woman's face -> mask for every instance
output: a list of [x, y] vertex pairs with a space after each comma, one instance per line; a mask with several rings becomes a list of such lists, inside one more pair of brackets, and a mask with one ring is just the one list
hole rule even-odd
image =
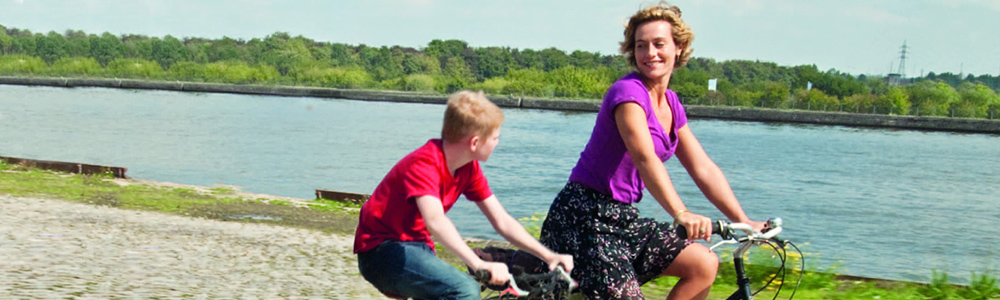
[[658, 80], [670, 75], [673, 70], [676, 57], [680, 55], [682, 49], [678, 48], [674, 42], [672, 36], [672, 27], [669, 22], [662, 20], [656, 20], [642, 24], [636, 29], [635, 38], [634, 54], [639, 72], [648, 79]]

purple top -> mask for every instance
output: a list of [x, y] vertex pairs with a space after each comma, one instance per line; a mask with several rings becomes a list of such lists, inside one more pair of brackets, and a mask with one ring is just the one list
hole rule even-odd
[[687, 124], [686, 113], [675, 92], [668, 89], [665, 94], [673, 116], [673, 127], [669, 132], [665, 132], [653, 111], [648, 91], [637, 73], [633, 72], [614, 83], [609, 89], [598, 112], [592, 135], [571, 174], [569, 180], [586, 185], [600, 192], [611, 195], [613, 199], [626, 203], [638, 203], [643, 196], [642, 192], [645, 187], [637, 169], [633, 163], [618, 129], [614, 114], [614, 108], [621, 103], [632, 102], [639, 104], [645, 111], [648, 126], [652, 137], [656, 155], [664, 162], [674, 154], [678, 142], [677, 131]]

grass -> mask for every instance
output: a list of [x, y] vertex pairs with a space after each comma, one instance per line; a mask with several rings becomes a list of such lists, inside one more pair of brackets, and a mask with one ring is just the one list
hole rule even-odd
[[[260, 198], [240, 193], [233, 187], [216, 187], [212, 188], [184, 187], [137, 182], [122, 182], [107, 175], [76, 175], [11, 165], [0, 160], [0, 194], [22, 197], [49, 198], [126, 209], [154, 211], [216, 220], [266, 223], [319, 230], [330, 233], [352, 235], [357, 225], [357, 212], [360, 205], [328, 200], [298, 201], [291, 199]], [[1000, 299], [1000, 292], [996, 277], [987, 272], [973, 273], [969, 285], [954, 285], [949, 282], [948, 274], [932, 271], [932, 281], [927, 284], [879, 280], [869, 281], [846, 280], [836, 274], [835, 266], [825, 270], [806, 269], [804, 273], [798, 266], [799, 260], [808, 260], [817, 254], [804, 253], [804, 257], [790, 254], [785, 286], [777, 299], [787, 299], [800, 274], [803, 276], [801, 285], [795, 294], [795, 299]], [[757, 249], [747, 257], [749, 273], [752, 279], [765, 279], [776, 273], [776, 264], [768, 249]], [[723, 253], [719, 273], [709, 299], [724, 299], [736, 289], [731, 258]], [[653, 280], [642, 287], [647, 298], [663, 300], [676, 282], [675, 278], [664, 277]], [[545, 214], [536, 214], [520, 220], [529, 232], [537, 235]], [[437, 252], [440, 257], [458, 267], [464, 269], [462, 262], [439, 246]], [[771, 299], [776, 291], [773, 286], [756, 295], [756, 299]], [[753, 282], [754, 289], [760, 288], [762, 281]]]
[[218, 187], [202, 189], [194, 187], [163, 186], [147, 183], [123, 182], [115, 180], [109, 175], [76, 175], [29, 168], [0, 161], [0, 193], [15, 196], [60, 199], [75, 202], [126, 209], [153, 211], [211, 219], [230, 221], [256, 222], [320, 230], [326, 232], [352, 235], [357, 225], [357, 212], [360, 205], [326, 200], [319, 200], [297, 203], [290, 200], [258, 198], [242, 196], [233, 187]]

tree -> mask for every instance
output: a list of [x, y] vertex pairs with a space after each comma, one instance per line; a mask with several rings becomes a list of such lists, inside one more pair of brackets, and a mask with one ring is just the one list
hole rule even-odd
[[157, 62], [161, 67], [168, 68], [173, 64], [179, 61], [188, 60], [189, 56], [189, 53], [180, 40], [177, 39], [172, 36], [168, 35], [162, 39], [154, 38], [151, 41], [151, 52], [153, 60]]
[[423, 53], [405, 53], [401, 63], [404, 73], [409, 74], [423, 74], [432, 75], [439, 74], [441, 71], [439, 62]]
[[490, 78], [505, 76], [512, 65], [516, 64], [513, 57], [508, 49], [497, 47], [487, 47], [483, 48], [477, 48], [474, 50], [475, 54], [475, 58], [471, 67], [475, 71], [478, 78], [484, 80]]
[[35, 56], [36, 54], [36, 44], [35, 35], [27, 30], [20, 30], [15, 28], [7, 30], [7, 34], [13, 39], [9, 49], [8, 54], [21, 54]]
[[68, 42], [61, 34], [51, 31], [46, 35], [38, 34], [35, 36], [36, 46], [36, 54], [47, 63], [51, 63], [60, 58], [67, 56], [68, 50]]
[[507, 74], [506, 78], [509, 83], [504, 89], [502, 93], [523, 96], [549, 97], [554, 96], [554, 89], [546, 84], [546, 73], [540, 69], [534, 68], [529, 68], [525, 69], [520, 69], [512, 70]]
[[840, 110], [840, 104], [837, 98], [833, 96], [827, 95], [820, 90], [816, 89], [807, 90], [805, 89], [797, 89], [794, 93], [795, 97], [807, 107], [804, 108], [811, 110], [834, 111]]
[[964, 117], [981, 118], [988, 117], [988, 113], [989, 105], [995, 103], [1000, 103], [1000, 97], [990, 88], [982, 84], [974, 84], [967, 81], [960, 84], [958, 91], [960, 100], [952, 104], [951, 109], [956, 117]]
[[928, 80], [924, 80], [908, 86], [910, 96], [910, 100], [913, 104], [917, 115], [928, 116], [948, 116], [950, 105], [955, 102], [959, 101], [960, 97], [955, 89], [943, 81]]
[[594, 69], [601, 64], [602, 59], [599, 53], [594, 53], [578, 50], [574, 50], [569, 56], [569, 64], [584, 69]]
[[544, 71], [550, 71], [562, 68], [569, 65], [569, 58], [566, 53], [560, 50], [553, 47], [551, 48], [545, 49], [540, 52], [544, 65]]
[[368, 73], [371, 74], [376, 81], [381, 81], [389, 79], [402, 77], [405, 74], [401, 65], [394, 60], [392, 52], [388, 47], [384, 46], [380, 48], [366, 47], [359, 50], [359, 57], [361, 64]]
[[13, 54], [14, 39], [5, 33], [5, 28], [0, 28], [0, 55], [7, 54]]
[[75, 57], [84, 57], [89, 56], [90, 48], [90, 39], [87, 34], [82, 31], [66, 30], [64, 36], [67, 40], [67, 55]]
[[[338, 43], [330, 45], [331, 51], [330, 53], [333, 66], [355, 66], [359, 65], [359, 60], [357, 52], [352, 46], [346, 44]], [[438, 65], [438, 69], [440, 68]]]
[[890, 114], [903, 115], [908, 115], [912, 106], [912, 104], [909, 99], [909, 93], [902, 87], [895, 86], [893, 87], [889, 87], [886, 92], [882, 97], [883, 98], [882, 102], [889, 104], [890, 108]]
[[89, 37], [90, 41], [89, 45], [90, 45], [89, 53], [91, 57], [98, 61], [102, 66], [107, 64], [111, 61], [123, 57], [124, 50], [124, 46], [119, 38], [105, 31], [101, 36], [92, 35]]
[[444, 62], [450, 57], [462, 57], [463, 54], [468, 47], [466, 42], [459, 40], [446, 40], [444, 41], [436, 39], [428, 43], [428, 46], [423, 50], [426, 54], [432, 57], [438, 58], [441, 62], [443, 67]]
[[221, 40], [209, 41], [198, 46], [204, 53], [207, 62], [240, 60], [248, 63], [253, 63], [249, 49], [243, 45], [240, 41], [224, 36]]
[[513, 58], [522, 69], [544, 69], [545, 64], [542, 56], [540, 52], [531, 49], [527, 49], [521, 50], [513, 49], [512, 54]]
[[786, 98], [788, 98], [790, 94], [790, 84], [785, 82], [769, 81], [760, 83], [760, 89], [762, 93], [760, 100], [763, 107], [776, 107], [785, 102]]
[[566, 66], [548, 73], [546, 82], [554, 87], [554, 96], [567, 98], [578, 99], [583, 98], [596, 99], [600, 99], [608, 85], [599, 80], [599, 76], [595, 70], [582, 69], [574, 66]]

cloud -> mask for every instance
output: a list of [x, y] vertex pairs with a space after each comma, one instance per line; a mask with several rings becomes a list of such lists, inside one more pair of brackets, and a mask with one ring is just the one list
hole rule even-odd
[[873, 23], [879, 24], [900, 25], [912, 24], [915, 21], [906, 17], [891, 13], [885, 10], [867, 5], [856, 5], [845, 10], [844, 12], [846, 16], [859, 19]]
[[984, 0], [983, 3], [985, 6], [993, 10], [1000, 12], [1000, 0]]

